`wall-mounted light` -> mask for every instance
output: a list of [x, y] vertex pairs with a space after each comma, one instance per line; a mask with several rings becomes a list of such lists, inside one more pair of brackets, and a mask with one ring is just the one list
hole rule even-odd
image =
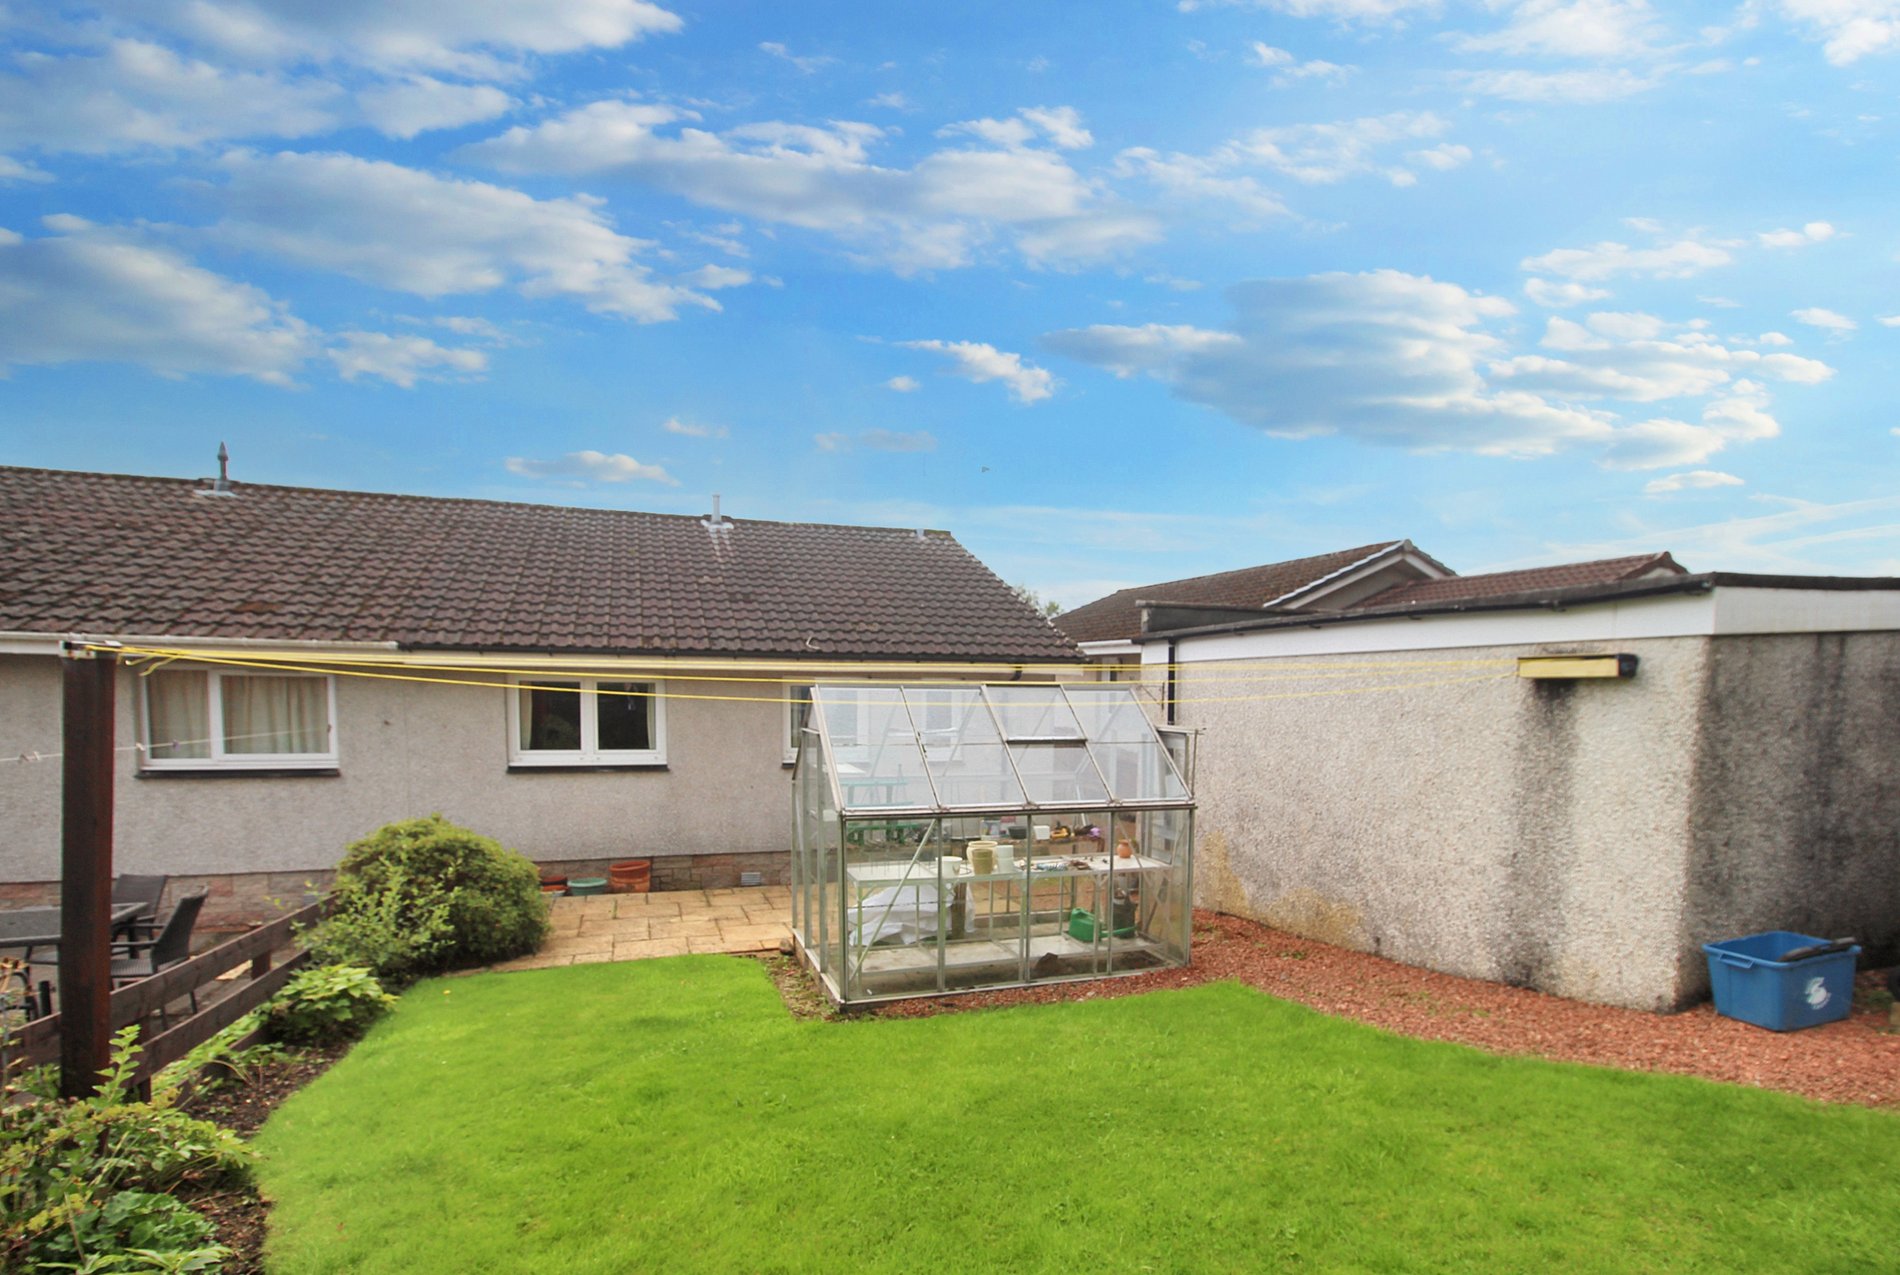
[[1609, 654], [1605, 655], [1567, 655], [1518, 657], [1516, 674], [1521, 678], [1540, 680], [1611, 679], [1626, 679], [1635, 676], [1639, 661], [1635, 654]]

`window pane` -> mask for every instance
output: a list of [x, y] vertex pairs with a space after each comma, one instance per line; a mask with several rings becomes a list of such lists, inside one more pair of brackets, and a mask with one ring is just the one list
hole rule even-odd
[[579, 682], [545, 682], [519, 689], [519, 742], [521, 750], [577, 751], [582, 747]]
[[812, 689], [808, 686], [789, 686], [784, 690], [789, 703], [787, 751], [788, 755], [796, 753], [801, 743], [803, 732], [808, 720]]
[[648, 751], [654, 748], [653, 714], [654, 710], [653, 687], [652, 683], [603, 681], [596, 684], [600, 694], [594, 695], [599, 751]]
[[150, 758], [161, 760], [210, 758], [208, 713], [208, 675], [201, 671], [162, 671], [151, 674], [144, 682], [148, 705], [150, 736], [147, 741]]
[[328, 751], [328, 705], [327, 684], [323, 678], [225, 675], [220, 679], [223, 710], [224, 751], [228, 754], [320, 754]]

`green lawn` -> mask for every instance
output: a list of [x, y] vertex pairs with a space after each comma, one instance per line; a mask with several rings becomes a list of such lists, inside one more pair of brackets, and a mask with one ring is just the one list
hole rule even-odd
[[284, 1105], [261, 1133], [273, 1272], [971, 1271], [1136, 1272], [1295, 1270], [1412, 1271], [1874, 1271], [1900, 1268], [1900, 1118], [1704, 1082], [1493, 1057], [1457, 1046], [1400, 1039], [1227, 984], [1104, 1001], [909, 1020], [818, 1023], [790, 1020], [760, 967], [738, 958], [691, 957], [426, 982], [338, 1067]]

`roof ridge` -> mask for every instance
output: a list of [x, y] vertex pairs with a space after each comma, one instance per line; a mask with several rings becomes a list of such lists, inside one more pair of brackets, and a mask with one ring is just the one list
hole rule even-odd
[[1291, 566], [1298, 563], [1333, 557], [1346, 553], [1362, 553], [1369, 557], [1372, 553], [1386, 550], [1404, 542], [1400, 540], [1378, 542], [1346, 549], [1257, 564], [1150, 584], [1130, 586], [1115, 593], [1124, 593], [1130, 590], [1159, 589], [1177, 585], [1192, 584], [1227, 576], [1259, 571], [1266, 568]]
[[[229, 487], [235, 494], [247, 489], [300, 494], [330, 495], [411, 503], [426, 503], [552, 510], [570, 513], [590, 513], [703, 523], [708, 513], [668, 513], [649, 510], [464, 496], [449, 496], [270, 483], [232, 479]], [[42, 475], [57, 478], [96, 478], [135, 483], [181, 487], [193, 490], [206, 490], [204, 484], [215, 481], [207, 477], [190, 478], [40, 467], [0, 465], [0, 474]], [[911, 535], [939, 536], [955, 541], [955, 533], [940, 529], [865, 524], [816, 522], [790, 519], [741, 518], [722, 514], [723, 523], [879, 532]]]

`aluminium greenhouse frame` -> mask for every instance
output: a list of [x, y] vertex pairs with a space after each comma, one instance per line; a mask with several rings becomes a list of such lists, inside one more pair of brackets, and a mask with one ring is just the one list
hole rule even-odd
[[814, 687], [794, 769], [793, 933], [800, 953], [840, 1004], [1117, 975], [1185, 965], [1190, 957], [1194, 805], [1191, 788], [1191, 735], [1154, 727], [1128, 685], [1093, 683], [820, 684]]

